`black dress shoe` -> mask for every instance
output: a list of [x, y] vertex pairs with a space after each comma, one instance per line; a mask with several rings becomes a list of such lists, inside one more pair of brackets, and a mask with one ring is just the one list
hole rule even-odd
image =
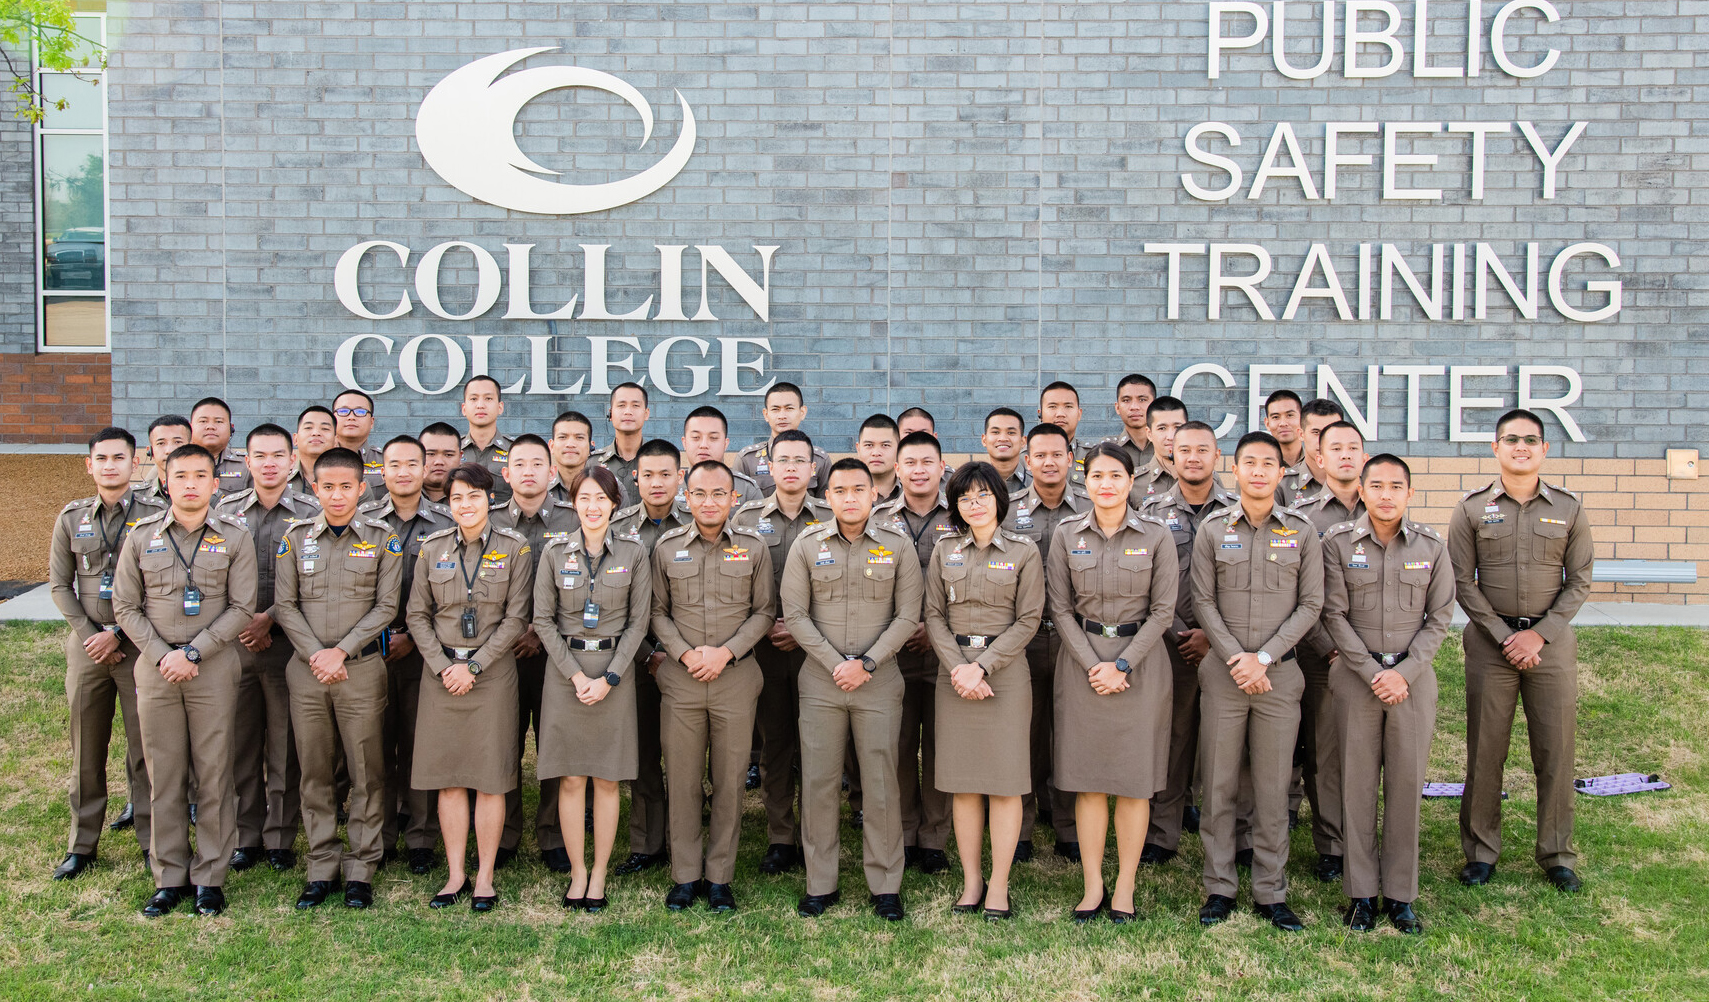
[[922, 874], [931, 875], [941, 874], [949, 870], [950, 864], [945, 851], [941, 849], [920, 849], [915, 868]]
[[798, 901], [797, 914], [803, 917], [818, 917], [824, 914], [826, 910], [840, 903], [840, 890], [835, 890], [829, 893], [817, 895], [810, 894], [803, 897]]
[[1079, 841], [1058, 841], [1054, 847], [1055, 854], [1071, 862], [1077, 863], [1081, 861], [1081, 853]]
[[1129, 911], [1125, 912], [1110, 908], [1108, 914], [1110, 922], [1115, 925], [1119, 925], [1137, 922], [1138, 918], [1136, 912]]
[[856, 810], [851, 813], [849, 823], [851, 828], [858, 830], [863, 829], [864, 823], [864, 810]]
[[1352, 898], [1343, 913], [1344, 924], [1351, 930], [1357, 932], [1367, 932], [1373, 930], [1376, 924], [1376, 898]]
[[1482, 886], [1488, 884], [1492, 877], [1495, 869], [1493, 864], [1481, 862], [1468, 862], [1461, 870], [1459, 874], [1459, 881], [1466, 886]]
[[759, 788], [761, 784], [761, 776], [758, 764], [751, 764], [748, 768], [745, 781], [745, 789], [749, 791], [755, 790]]
[[197, 824], [198, 814], [198, 806], [194, 803], [188, 804], [188, 812], [189, 824], [194, 827]]
[[1579, 893], [1582, 889], [1582, 881], [1571, 868], [1564, 866], [1549, 867], [1545, 872], [1546, 878], [1560, 891], [1566, 893]]
[[296, 856], [293, 849], [276, 849], [267, 851], [268, 860], [272, 869], [277, 872], [283, 872], [294, 868], [296, 864]]
[[518, 851], [514, 848], [506, 848], [500, 847], [496, 853], [494, 867], [495, 870], [502, 869], [510, 864], [516, 857]]
[[345, 886], [344, 897], [344, 903], [347, 908], [360, 909], [367, 909], [373, 905], [373, 891], [370, 883], [359, 881], [348, 881]]
[[442, 893], [433, 895], [428, 903], [430, 908], [441, 909], [453, 906], [464, 896], [472, 893], [472, 881], [466, 878], [462, 885], [455, 891], [450, 893]]
[[706, 885], [705, 892], [710, 910], [719, 913], [725, 913], [737, 910], [737, 906], [731, 885], [726, 883], [722, 884], [714, 883]]
[[434, 850], [430, 848], [413, 848], [407, 850], [408, 866], [412, 874], [424, 875], [430, 872], [436, 864], [436, 856]]
[[1143, 847], [1139, 862], [1148, 865], [1159, 865], [1168, 863], [1178, 856], [1178, 850], [1164, 848], [1153, 843], [1146, 843]]
[[383, 868], [396, 861], [399, 857], [399, 851], [394, 847], [386, 847], [383, 851], [380, 867]]
[[668, 861], [668, 855], [663, 852], [658, 853], [631, 853], [627, 859], [616, 867], [614, 872], [618, 875], [630, 875], [642, 872], [646, 870], [666, 865]]
[[1288, 827], [1289, 831], [1296, 830], [1301, 824], [1299, 809], [1293, 809], [1288, 811]]
[[221, 915], [226, 908], [226, 899], [222, 888], [217, 886], [197, 886], [195, 893], [195, 910], [198, 915], [210, 917]]
[[1303, 931], [1303, 924], [1297, 916], [1290, 909], [1284, 901], [1271, 904], [1255, 904], [1254, 909], [1255, 914], [1264, 919], [1278, 929], [1290, 932]]
[[566, 847], [555, 848], [543, 850], [540, 855], [542, 862], [552, 873], [566, 873], [572, 871], [572, 863]]
[[68, 853], [62, 862], [52, 873], [52, 880], [61, 881], [74, 879], [93, 866], [96, 861], [96, 853]]
[[1412, 908], [1412, 902], [1386, 900], [1383, 905], [1391, 924], [1402, 934], [1419, 935], [1423, 934], [1423, 924]]
[[295, 907], [299, 910], [306, 910], [314, 908], [322, 904], [332, 893], [339, 889], [340, 883], [338, 879], [308, 881], [296, 902]]
[[870, 897], [874, 915], [881, 919], [888, 921], [901, 921], [906, 916], [900, 894], [875, 894]]
[[1185, 831], [1196, 834], [1200, 832], [1201, 812], [1199, 807], [1189, 804], [1184, 807], [1183, 811], [1182, 826]]
[[1235, 899], [1226, 896], [1213, 894], [1208, 896], [1199, 911], [1199, 920], [1201, 924], [1207, 926], [1221, 923], [1225, 921], [1232, 915], [1235, 905]]
[[586, 898], [582, 899], [582, 907], [589, 913], [597, 913], [602, 911], [609, 906], [609, 902], [607, 898], [602, 896], [597, 898]]
[[240, 847], [233, 850], [228, 863], [228, 870], [235, 872], [243, 872], [260, 864], [266, 856], [266, 850], [261, 846]]
[[1084, 925], [1100, 916], [1109, 906], [1110, 899], [1107, 890], [1102, 896], [1100, 902], [1093, 909], [1072, 909], [1072, 919], [1075, 924]]
[[135, 822], [134, 807], [132, 803], [127, 802], [118, 816], [108, 827], [110, 831], [117, 831], [132, 827]]
[[1246, 869], [1250, 870], [1253, 864], [1254, 854], [1254, 850], [1250, 848], [1238, 850], [1235, 855], [1235, 863], [1238, 868]]
[[1013, 859], [1014, 863], [1029, 862], [1034, 858], [1034, 847], [1031, 840], [1019, 840], [1016, 845]]
[[777, 875], [798, 868], [800, 861], [799, 850], [792, 844], [773, 843], [769, 845], [759, 865], [760, 873], [768, 875]]
[[494, 910], [498, 899], [496, 895], [486, 896], [475, 895], [471, 897], [471, 911], [477, 913], [486, 913]]
[[1344, 859], [1341, 855], [1320, 854], [1315, 868], [1315, 876], [1321, 882], [1329, 883], [1341, 878], [1343, 874]]
[[672, 911], [679, 911], [684, 910], [691, 906], [696, 898], [703, 893], [703, 887], [699, 881], [676, 884], [668, 891], [665, 900], [666, 908]]
[[158, 888], [141, 911], [144, 916], [153, 918], [163, 916], [173, 911], [179, 903], [192, 897], [196, 889], [189, 885]]
[[1011, 900], [1010, 908], [998, 909], [985, 907], [982, 912], [983, 918], [988, 922], [1001, 922], [1010, 920], [1014, 918], [1014, 908]]
[[968, 904], [956, 903], [952, 905], [952, 914], [974, 914], [983, 910], [984, 898], [984, 889], [982, 889], [978, 898], [975, 902]]

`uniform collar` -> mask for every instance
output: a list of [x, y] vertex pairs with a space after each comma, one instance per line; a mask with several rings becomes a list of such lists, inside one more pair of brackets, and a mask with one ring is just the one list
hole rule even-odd
[[[1537, 497], [1553, 505], [1554, 501], [1551, 486], [1539, 478]], [[1502, 480], [1499, 476], [1491, 484], [1492, 493], [1490, 499], [1492, 501], [1511, 496], [1506, 494]]]
[[[1236, 522], [1245, 521], [1255, 530], [1262, 528], [1263, 523], [1254, 524], [1250, 522], [1246, 510], [1237, 497], [1233, 504], [1234, 511], [1227, 521], [1228, 525], [1232, 527]], [[1272, 522], [1283, 524], [1280, 514], [1284, 507], [1273, 503], [1271, 510], [1264, 520], [1264, 523]]]
[[[200, 531], [196, 529], [191, 529], [176, 522], [173, 509], [169, 504], [164, 512], [164, 517], [161, 524], [161, 533], [175, 525], [187, 532]], [[210, 532], [216, 532], [214, 510], [211, 505], [207, 510], [203, 526]]]
[[[958, 549], [971, 549], [977, 545], [973, 532], [970, 528], [956, 535]], [[999, 527], [992, 539], [992, 546], [1001, 551], [1005, 551], [1010, 543], [1005, 537], [1003, 530]]]
[[[497, 433], [486, 448], [507, 452], [512, 441], [510, 437], [501, 433]], [[465, 433], [461, 437], [460, 441], [462, 449], [468, 450], [485, 451], [482, 447], [477, 446], [469, 434]]]
[[[1079, 513], [1083, 510], [1089, 510], [1089, 503], [1082, 508], [1081, 499], [1077, 497], [1075, 485], [1071, 481], [1065, 481], [1062, 504], [1066, 505], [1070, 512]], [[1023, 500], [1029, 500], [1034, 503], [1028, 508], [1029, 512], [1036, 511], [1043, 505], [1036, 489], [1036, 480], [1027, 485]]]
[[[1375, 535], [1368, 512], [1362, 512], [1353, 520], [1354, 530], [1354, 535], [1356, 539], [1370, 538], [1379, 545], [1383, 545]], [[1403, 544], [1411, 541], [1415, 534], [1412, 522], [1408, 519], [1403, 518], [1396, 538]]]
[[[777, 498], [777, 491], [774, 491], [763, 499], [761, 507], [758, 512], [759, 517], [763, 518], [775, 512], [782, 513]], [[804, 499], [800, 514], [817, 514], [816, 507], [824, 506], [824, 502], [807, 493]]]

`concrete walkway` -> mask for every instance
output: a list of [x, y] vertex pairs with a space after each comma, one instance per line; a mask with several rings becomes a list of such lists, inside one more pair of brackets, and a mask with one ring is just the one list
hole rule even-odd
[[[1687, 606], [1621, 602], [1586, 603], [1574, 621], [1580, 626], [1678, 626], [1709, 627], [1709, 605]], [[44, 584], [5, 602], [0, 602], [0, 621], [60, 621], [62, 617], [51, 601], [48, 585]], [[1467, 622], [1462, 612], [1456, 607], [1454, 621], [1455, 626], [1462, 626]]]

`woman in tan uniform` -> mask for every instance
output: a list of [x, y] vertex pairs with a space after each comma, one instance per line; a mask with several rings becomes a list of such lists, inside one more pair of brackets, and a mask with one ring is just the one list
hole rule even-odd
[[[1163, 521], [1131, 511], [1127, 502], [1133, 483], [1132, 459], [1123, 448], [1108, 442], [1091, 448], [1085, 459], [1086, 486], [1093, 508], [1058, 524], [1047, 561], [1047, 604], [1063, 640], [1055, 672], [1053, 775], [1057, 788], [1078, 793], [1075, 814], [1086, 890], [1073, 915], [1077, 924], [1092, 920], [1107, 906], [1113, 923], [1133, 922], [1135, 876], [1149, 821], [1149, 798], [1166, 786], [1172, 707], [1172, 671], [1161, 637], [1172, 622], [1178, 589], [1178, 563], [1172, 536]], [[1118, 854], [1117, 878], [1113, 891], [1106, 892], [1102, 870], [1112, 794]]]
[[[1032, 540], [1000, 528], [1008, 508], [1008, 493], [1000, 474], [988, 463], [974, 462], [957, 469], [946, 490], [950, 517], [959, 534], [938, 541], [929, 563], [924, 604], [926, 631], [939, 660], [935, 720], [938, 743], [935, 783], [939, 790], [953, 795], [953, 827], [965, 885], [953, 911], [970, 914], [983, 906], [987, 920], [1012, 918], [1007, 882], [1020, 832], [1023, 795], [1032, 789], [1029, 742], [1033, 692], [1024, 654], [1041, 622], [1044, 602], [1044, 564]], [[980, 876], [987, 797], [991, 827], [992, 869], [988, 884]]]
[[[533, 580], [530, 547], [523, 535], [488, 523], [492, 474], [479, 464], [462, 464], [449, 475], [447, 503], [457, 526], [431, 534], [422, 543], [405, 622], [424, 661], [411, 780], [414, 789], [439, 790], [438, 813], [449, 869], [447, 884], [428, 903], [444, 909], [471, 892], [474, 911], [490, 911], [497, 901], [492, 882], [505, 811], [505, 794], [518, 785], [518, 686], [512, 647], [526, 628]], [[465, 875], [465, 859], [470, 821], [469, 790], [475, 791], [474, 819], [479, 870], [472, 884]]]
[[[647, 630], [651, 603], [651, 560], [637, 534], [617, 535], [609, 532], [611, 515], [620, 505], [621, 489], [614, 474], [601, 467], [591, 467], [576, 476], [568, 487], [581, 527], [568, 536], [546, 543], [538, 559], [534, 587], [534, 627], [552, 668], [545, 674], [538, 766], [540, 779], [559, 778], [559, 815], [571, 862], [571, 884], [562, 902], [565, 908], [597, 912], [607, 907], [604, 884], [619, 815], [619, 781], [636, 779], [639, 765], [634, 686], [623, 684]], [[585, 827], [582, 816], [588, 779], [593, 779], [594, 862], [591, 874], [585, 861]]]

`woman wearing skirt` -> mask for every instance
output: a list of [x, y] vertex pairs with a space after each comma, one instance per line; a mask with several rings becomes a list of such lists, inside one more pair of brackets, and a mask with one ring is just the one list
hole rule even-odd
[[[615, 536], [609, 531], [612, 512], [620, 506], [621, 490], [615, 475], [602, 467], [588, 467], [567, 486], [581, 524], [579, 530], [545, 545], [536, 563], [532, 623], [548, 657], [542, 700], [538, 771], [541, 780], [559, 778], [559, 815], [571, 862], [571, 884], [562, 901], [565, 908], [597, 912], [607, 907], [604, 885], [619, 814], [618, 782], [638, 777], [638, 752], [634, 686], [623, 684], [648, 629], [651, 600], [651, 560], [638, 535]], [[583, 812], [589, 778], [593, 785], [594, 862], [591, 872], [587, 866]]]
[[[953, 828], [964, 877], [964, 889], [953, 910], [970, 914], [983, 907], [987, 920], [1012, 918], [1008, 879], [1020, 833], [1023, 795], [1031, 790], [1030, 748], [1031, 686], [1024, 650], [1041, 623], [1044, 599], [1044, 564], [1033, 541], [1000, 528], [1009, 504], [1001, 475], [989, 463], [973, 462], [959, 468], [949, 482], [946, 499], [952, 522], [959, 534], [939, 541], [928, 564], [924, 611], [926, 630], [939, 661], [935, 717], [937, 748], [935, 784], [940, 791], [953, 794]], [[981, 880], [981, 860], [988, 798], [993, 866], [988, 883]]]
[[[1062, 640], [1054, 681], [1053, 777], [1057, 788], [1077, 794], [1075, 813], [1086, 889], [1072, 916], [1078, 924], [1092, 920], [1107, 907], [1112, 922], [1133, 922], [1136, 871], [1149, 822], [1149, 798], [1166, 786], [1172, 705], [1172, 674], [1161, 636], [1172, 622], [1178, 588], [1177, 558], [1172, 537], [1163, 521], [1131, 511], [1127, 504], [1133, 481], [1133, 462], [1124, 449], [1108, 442], [1091, 448], [1085, 459], [1085, 485], [1094, 505], [1090, 511], [1069, 517], [1057, 526], [1047, 562], [1047, 603]], [[1110, 796], [1114, 796], [1118, 867], [1114, 891], [1106, 891], [1102, 869]]]
[[[533, 581], [530, 546], [520, 533], [490, 525], [488, 518], [493, 475], [481, 465], [465, 463], [449, 474], [447, 504], [457, 525], [423, 540], [405, 621], [424, 661], [413, 756], [412, 788], [439, 791], [438, 814], [448, 862], [448, 880], [429, 906], [444, 909], [471, 892], [474, 911], [490, 911], [496, 903], [493, 874], [505, 812], [505, 794], [518, 785], [518, 685], [512, 647], [526, 628]], [[470, 821], [469, 791], [473, 791], [479, 872], [471, 883], [465, 874], [465, 859]]]

